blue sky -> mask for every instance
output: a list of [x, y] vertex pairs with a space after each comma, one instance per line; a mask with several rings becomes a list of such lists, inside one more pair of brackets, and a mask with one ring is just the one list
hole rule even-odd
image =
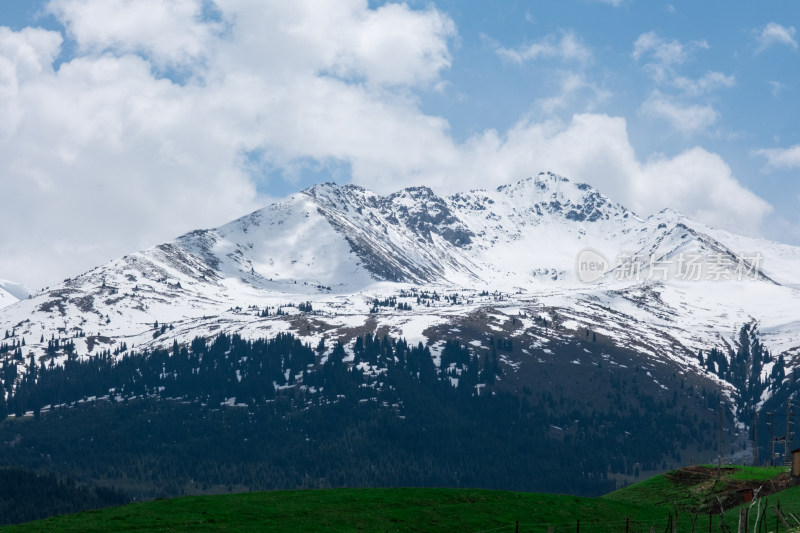
[[383, 193], [422, 183], [446, 194], [463, 188], [494, 187], [547, 169], [587, 182], [644, 216], [670, 206], [706, 223], [741, 233], [800, 245], [800, 128], [799, 4], [795, 2], [646, 2], [639, 0], [368, 2], [364, 0], [275, 2], [240, 0], [1, 0], [0, 11], [0, 109], [0, 177], [7, 192], [0, 201], [8, 222], [0, 249], [0, 277], [39, 286], [192, 229], [218, 225], [318, 181], [356, 182]]
[[[557, 112], [564, 117], [588, 109], [626, 118], [632, 145], [642, 154], [654, 152], [676, 153], [697, 144], [722, 155], [735, 171], [737, 178], [789, 216], [799, 207], [800, 184], [797, 168], [765, 169], [765, 158], [753, 153], [762, 148], [783, 148], [800, 143], [800, 58], [796, 45], [777, 42], [764, 48], [757, 34], [772, 21], [791, 29], [800, 19], [799, 2], [623, 2], [616, 8], [601, 2], [467, 2], [468, 8], [459, 7], [463, 2], [449, 1], [436, 4], [452, 16], [459, 28], [460, 45], [454, 52], [453, 68], [443, 76], [466, 97], [462, 100], [451, 99], [449, 94], [427, 94], [425, 109], [448, 118], [457, 136], [488, 128], [506, 129], [526, 113], [536, 113], [535, 101], [559, 93], [559, 71], [572, 68], [558, 59], [526, 62], [520, 65], [499, 61], [493, 44], [513, 48], [542, 41], [542, 37], [570, 29], [594, 55], [592, 62], [579, 70], [609, 95], [605, 102], [592, 104], [590, 95], [580, 95]], [[652, 32], [665, 41], [677, 41], [687, 48], [685, 62], [675, 66], [675, 75], [697, 79], [712, 70], [734, 78], [732, 85], [692, 96], [666, 82], [657, 82], [642, 69], [645, 61], [632, 59], [633, 46], [640, 34]], [[684, 132], [642, 110], [642, 105], [655, 89], [687, 106], [712, 106], [718, 117], [709, 127]], [[788, 238], [798, 243], [796, 234]]]

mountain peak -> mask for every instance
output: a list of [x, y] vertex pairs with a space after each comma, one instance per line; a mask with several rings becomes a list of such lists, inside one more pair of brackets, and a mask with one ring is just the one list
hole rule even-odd
[[549, 172], [543, 172], [534, 177], [530, 177], [511, 184], [498, 187], [496, 191], [510, 198], [532, 205], [539, 213], [549, 213], [555, 216], [562, 216], [571, 221], [578, 222], [593, 222], [615, 218], [628, 218], [632, 213], [620, 204], [614, 202], [590, 185], [579, 182], [574, 182], [560, 175]]
[[422, 200], [439, 199], [439, 197], [435, 194], [433, 190], [426, 186], [410, 186], [388, 196], [389, 199], [400, 198], [408, 198], [419, 201]]
[[667, 217], [675, 219], [675, 220], [688, 218], [683, 213], [673, 208], [668, 207], [661, 210], [653, 216], [661, 218], [665, 218]]
[[359, 185], [353, 184], [349, 184], [339, 185], [334, 182], [325, 182], [313, 185], [301, 191], [301, 193], [317, 199], [334, 198], [356, 194], [354, 195], [375, 194]]

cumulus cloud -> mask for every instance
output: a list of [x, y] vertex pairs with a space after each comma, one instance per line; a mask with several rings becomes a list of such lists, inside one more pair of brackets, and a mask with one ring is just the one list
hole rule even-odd
[[571, 31], [563, 31], [558, 34], [551, 34], [540, 41], [511, 48], [497, 47], [496, 52], [498, 56], [507, 61], [519, 64], [540, 59], [558, 59], [586, 64], [592, 59], [592, 51]]
[[644, 178], [635, 182], [640, 189], [637, 195], [642, 205], [651, 206], [661, 203], [668, 205], [679, 205], [682, 211], [694, 218], [716, 227], [729, 229], [738, 234], [759, 235], [761, 220], [773, 210], [770, 204], [738, 183], [730, 168], [720, 156], [696, 146], [673, 157], [657, 156], [650, 159], [643, 167]]
[[800, 143], [788, 148], [781, 148], [761, 149], [756, 151], [755, 154], [766, 158], [767, 166], [774, 169], [800, 168]]
[[592, 183], [609, 197], [646, 216], [667, 207], [673, 207], [696, 219], [714, 226], [752, 235], [758, 234], [762, 220], [772, 209], [768, 203], [741, 185], [721, 157], [700, 147], [689, 149], [671, 157], [658, 154], [644, 160], [638, 157], [628, 137], [626, 121], [622, 118], [598, 114], [577, 114], [569, 121], [552, 120], [536, 123], [521, 121], [503, 135], [491, 130], [469, 140], [461, 149], [456, 180], [448, 173], [442, 177], [441, 187], [462, 188], [469, 185], [492, 186], [544, 169], [555, 170], [574, 179]]
[[[446, 131], [445, 121], [421, 114], [404, 92], [393, 93], [393, 88], [429, 86], [451, 62], [448, 44], [456, 29], [450, 18], [433, 9], [417, 10], [394, 4], [370, 10], [365, 2], [322, 4], [311, 2], [269, 3], [219, 1], [216, 20], [202, 16], [201, 3], [182, 0], [154, 3], [145, 23], [141, 17], [147, 1], [53, 0], [49, 5], [78, 47], [77, 54], [54, 70], [53, 63], [61, 52], [62, 36], [57, 32], [29, 28], [18, 32], [0, 27], [0, 160], [4, 161], [4, 194], [0, 196], [0, 208], [6, 216], [0, 248], [0, 269], [6, 277], [37, 286], [197, 227], [217, 225], [263, 205], [268, 199], [257, 193], [257, 185], [267, 179], [245, 164], [248, 154], [257, 149], [270, 167], [287, 168], [303, 158], [352, 161], [355, 168], [378, 172], [383, 163], [390, 169], [405, 145]], [[164, 68], [189, 68], [190, 79], [181, 86], [155, 73]], [[168, 37], [152, 40], [154, 33]]]
[[202, 0], [108, 0], [101, 2], [93, 0], [51, 0], [46, 9], [63, 23], [69, 35], [74, 39], [81, 51], [99, 53], [111, 49], [122, 51], [146, 53], [158, 65], [178, 65], [200, 59], [205, 53], [210, 39], [221, 29], [219, 24], [204, 21]]
[[787, 27], [781, 25], [775, 22], [770, 22], [760, 29], [754, 31], [755, 38], [758, 46], [756, 52], [758, 53], [774, 45], [785, 45], [795, 50], [798, 50], [798, 44], [795, 38], [796, 30], [793, 26]]
[[[388, 4], [372, 10], [364, 0], [331, 3], [304, 1], [270, 3], [241, 0], [218, 0], [213, 17], [197, 10], [200, 4], [184, 0], [161, 2], [156, 23], [175, 32], [167, 41], [149, 41], [149, 28], [122, 29], [125, 16], [137, 21], [136, 3], [119, 0], [52, 0], [50, 7], [78, 45], [78, 52], [53, 69], [63, 46], [61, 33], [36, 29], [0, 30], [0, 158], [5, 164], [0, 209], [4, 216], [0, 244], [0, 275], [35, 287], [87, 269], [113, 257], [172, 238], [183, 231], [218, 225], [265, 204], [271, 171], [288, 172], [311, 161], [323, 168], [348, 167], [353, 181], [384, 193], [409, 185], [427, 184], [444, 193], [474, 187], [492, 187], [548, 169], [589, 182], [644, 215], [669, 205], [711, 224], [755, 233], [768, 206], [740, 185], [719, 157], [699, 148], [674, 157], [660, 156], [643, 162], [631, 147], [624, 119], [595, 114], [576, 115], [570, 120], [520, 121], [507, 131], [486, 130], [456, 142], [445, 119], [423, 113], [414, 92], [435, 87], [452, 61], [450, 47], [457, 31], [451, 19], [434, 8], [414, 9], [404, 4]], [[552, 37], [555, 57], [586, 58], [567, 34]], [[185, 69], [190, 75], [179, 84], [164, 76], [164, 69]], [[121, 27], [118, 32], [106, 32], [92, 13], [103, 13], [109, 28]], [[586, 81], [565, 77], [564, 87], [581, 87]], [[674, 186], [657, 195], [652, 188], [664, 187], [669, 179]], [[121, 11], [104, 9], [110, 1]]]

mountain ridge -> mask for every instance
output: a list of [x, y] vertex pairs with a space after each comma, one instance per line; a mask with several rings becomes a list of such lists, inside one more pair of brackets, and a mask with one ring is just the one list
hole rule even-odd
[[[46, 338], [74, 337], [78, 357], [90, 357], [97, 350], [125, 346], [154, 347], [230, 331], [253, 337], [269, 332], [293, 331], [313, 346], [325, 337], [351, 342], [353, 329], [369, 322], [415, 342], [429, 343], [435, 355], [441, 348], [436, 331], [487, 311], [508, 317], [523, 316], [522, 324], [529, 329], [537, 316], [557, 323], [562, 339], [590, 329], [620, 348], [635, 345], [649, 358], [675, 361], [689, 372], [708, 372], [696, 359], [697, 350], [734, 347], [741, 324], [758, 322], [766, 345], [786, 358], [790, 375], [798, 360], [800, 336], [794, 314], [800, 306], [800, 294], [790, 273], [800, 271], [800, 249], [749, 239], [709, 228], [669, 209], [643, 219], [590, 186], [549, 172], [490, 190], [475, 190], [440, 198], [428, 187], [411, 187], [383, 197], [357, 185], [319, 184], [216, 228], [189, 232], [173, 240], [110, 262], [0, 311], [0, 326], [27, 340], [27, 352], [41, 358], [47, 354]], [[671, 261], [668, 280], [652, 276], [632, 280], [619, 277], [624, 265], [613, 265], [598, 283], [581, 283], [575, 270], [577, 255], [589, 247], [611, 258], [627, 255]], [[723, 258], [720, 268], [733, 269], [743, 259], [737, 253], [760, 247], [766, 258], [751, 280], [674, 280], [679, 259], [690, 254], [718, 254]], [[153, 335], [152, 323], [169, 323], [174, 328], [169, 335]], [[403, 303], [403, 309], [377, 308], [376, 300]], [[420, 296], [432, 292], [449, 296], [447, 303]], [[524, 331], [517, 334], [533, 347], [541, 343]], [[720, 386], [734, 396], [737, 390], [721, 377]], [[315, 309], [312, 316], [297, 307], [306, 301]], [[61, 365], [67, 356], [57, 356], [53, 362]]]

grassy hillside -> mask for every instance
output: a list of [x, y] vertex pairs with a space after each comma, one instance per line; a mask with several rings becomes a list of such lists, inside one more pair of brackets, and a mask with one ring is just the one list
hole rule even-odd
[[681, 510], [707, 515], [711, 511], [718, 513], [721, 498], [724, 510], [738, 505], [742, 502], [737, 501], [737, 491], [760, 488], [763, 496], [787, 489], [788, 478], [783, 467], [724, 467], [718, 480], [716, 468], [712, 466], [694, 466], [671, 471], [609, 494], [603, 497], [613, 501], [656, 506], [676, 506]]
[[[557, 531], [575, 531], [579, 519], [582, 532], [624, 532], [627, 518], [630, 531], [664, 530], [677, 506], [680, 531], [691, 531], [693, 520], [703, 532], [708, 529], [708, 504], [719, 497], [728, 502], [742, 487], [770, 485], [783, 491], [769, 496], [771, 508], [780, 496], [783, 509], [800, 512], [800, 489], [785, 489], [785, 476], [780, 469], [750, 468], [725, 469], [722, 480], [716, 481], [713, 468], [691, 467], [670, 472], [599, 498], [581, 498], [572, 496], [463, 489], [347, 489], [264, 492], [217, 496], [188, 497], [155, 501], [58, 517], [22, 525], [0, 528], [0, 532], [74, 531], [89, 532], [112, 531], [443, 531], [515, 531], [519, 521], [519, 531], [546, 531], [549, 525]], [[735, 528], [737, 511], [733, 509], [726, 514], [726, 523]], [[768, 514], [770, 530], [774, 530], [774, 511]], [[719, 517], [713, 516], [714, 530], [718, 529]]]
[[443, 489], [336, 489], [332, 490], [265, 492], [218, 496], [189, 497], [151, 502], [60, 517], [4, 529], [0, 531], [104, 531], [151, 530], [192, 531], [196, 530], [253, 531], [482, 531], [488, 529], [513, 531], [517, 520], [529, 529], [536, 523], [575, 525], [576, 517], [605, 522], [618, 521], [631, 513], [643, 521], [652, 514], [647, 507], [595, 498], [479, 490]]

